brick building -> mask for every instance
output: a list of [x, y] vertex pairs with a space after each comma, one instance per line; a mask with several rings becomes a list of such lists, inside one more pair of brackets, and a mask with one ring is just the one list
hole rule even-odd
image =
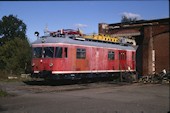
[[170, 38], [169, 22], [170, 18], [163, 18], [165, 19], [146, 20], [142, 20], [130, 23], [117, 23], [113, 24], [99, 23], [98, 29], [99, 27], [99, 33], [102, 34], [110, 35], [114, 36], [118, 36], [133, 37], [138, 45], [136, 57], [136, 69], [140, 75], [144, 75], [149, 74], [156, 72], [158, 73], [165, 69], [168, 71], [170, 71]]

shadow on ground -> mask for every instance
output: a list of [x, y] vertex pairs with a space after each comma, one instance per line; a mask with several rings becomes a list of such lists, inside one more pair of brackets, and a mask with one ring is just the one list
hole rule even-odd
[[0, 107], [0, 112], [7, 111], [7, 109], [1, 106]]
[[119, 84], [119, 82], [117, 81], [113, 81], [113, 79], [109, 78], [94, 78], [96, 79], [92, 78], [94, 79], [86, 79], [72, 80], [31, 80], [23, 81], [25, 84], [30, 85], [46, 86], [58, 86], [69, 85], [73, 85], [77, 84], [82, 85], [88, 85], [90, 83], [106, 82], [106, 83], [108, 82], [110, 84]]

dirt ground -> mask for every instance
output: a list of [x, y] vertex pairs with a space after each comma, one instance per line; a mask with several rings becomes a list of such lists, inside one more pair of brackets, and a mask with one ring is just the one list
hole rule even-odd
[[64, 84], [44, 84], [42, 81], [34, 83], [32, 82], [0, 82], [0, 87], [5, 90], [11, 94], [11, 96], [5, 97], [0, 97], [0, 112], [3, 113], [168, 113], [170, 105], [169, 104], [170, 100], [169, 93], [169, 89], [170, 89], [168, 84], [147, 84], [135, 83], [131, 84], [123, 83], [116, 84], [112, 82], [107, 82], [87, 83], [63, 85]]

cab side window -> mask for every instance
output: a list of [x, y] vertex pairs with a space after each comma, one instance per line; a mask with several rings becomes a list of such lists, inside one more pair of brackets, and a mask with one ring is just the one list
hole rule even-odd
[[56, 47], [55, 56], [57, 58], [62, 58], [62, 47]]

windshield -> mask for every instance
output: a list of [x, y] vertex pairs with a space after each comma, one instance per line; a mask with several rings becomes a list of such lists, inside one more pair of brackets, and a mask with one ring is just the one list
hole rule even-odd
[[43, 52], [44, 56], [44, 58], [53, 58], [54, 52], [54, 47], [45, 47]]
[[33, 58], [41, 58], [42, 56], [42, 47], [35, 47], [37, 48], [33, 48]]
[[36, 47], [34, 48], [33, 49], [33, 58], [53, 58], [54, 52], [54, 47], [43, 47], [45, 48], [40, 47]]

